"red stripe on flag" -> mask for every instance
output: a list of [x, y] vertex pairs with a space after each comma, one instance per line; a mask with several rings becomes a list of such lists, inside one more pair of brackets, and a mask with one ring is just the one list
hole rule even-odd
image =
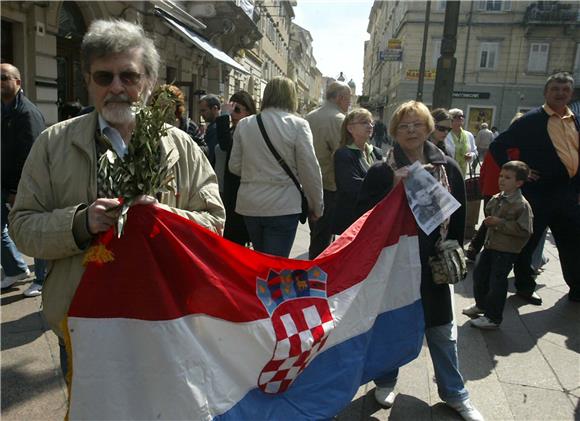
[[105, 318], [119, 317], [146, 320], [169, 320], [192, 314], [203, 314], [234, 322], [243, 322], [267, 318], [268, 314], [256, 293], [256, 277], [266, 279], [270, 271], [309, 269], [315, 264], [327, 273], [327, 296], [332, 296], [364, 280], [374, 265], [383, 247], [397, 243], [401, 235], [416, 235], [416, 225], [407, 204], [401, 184], [385, 199], [356, 222], [314, 262], [282, 258], [258, 253], [228, 241], [193, 222], [158, 207], [150, 206], [135, 206], [131, 208], [124, 234], [119, 239], [109, 233], [101, 238], [104, 245], [113, 253], [114, 261], [103, 264], [89, 263], [69, 310], [69, 316], [76, 317]]

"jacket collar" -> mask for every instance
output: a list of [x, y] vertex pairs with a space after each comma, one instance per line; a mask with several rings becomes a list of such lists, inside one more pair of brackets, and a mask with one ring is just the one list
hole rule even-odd
[[513, 203], [521, 201], [523, 196], [522, 197], [521, 189], [517, 189], [513, 194], [507, 195], [503, 192], [500, 193], [500, 197], [505, 200], [509, 203]]
[[[424, 146], [424, 155], [428, 163], [439, 165], [442, 165], [446, 163], [445, 156], [441, 150], [435, 145], [428, 141], [425, 141]], [[398, 143], [395, 143], [393, 152], [395, 160], [399, 167], [407, 166], [412, 164], [407, 157]]]
[[93, 156], [95, 148], [95, 135], [97, 124], [97, 112], [95, 110], [90, 113], [80, 118], [79, 123], [73, 126], [72, 137], [72, 144], [85, 152], [89, 156]]

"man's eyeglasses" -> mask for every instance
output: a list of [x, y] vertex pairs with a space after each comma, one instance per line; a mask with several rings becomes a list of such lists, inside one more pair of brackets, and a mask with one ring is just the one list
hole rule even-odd
[[451, 131], [451, 128], [443, 126], [437, 125], [435, 125], [435, 129], [442, 132], [447, 132], [447, 133]]
[[425, 127], [425, 123], [419, 122], [415, 122], [417, 123], [402, 123], [397, 126], [397, 130], [401, 132], [419, 129], [421, 129]]
[[457, 115], [452, 118], [456, 119], [464, 119], [464, 116], [462, 115]]
[[133, 86], [138, 84], [141, 80], [142, 74], [136, 72], [130, 71], [124, 71], [117, 74], [108, 71], [94, 71], [91, 75], [94, 82], [101, 87], [105, 87], [110, 86], [114, 79], [115, 75], [119, 75], [118, 76], [121, 82], [125, 86]]
[[16, 79], [8, 75], [4, 74], [2, 74], [1, 76], [0, 74], [0, 79], [1, 81], [5, 81], [14, 79]]

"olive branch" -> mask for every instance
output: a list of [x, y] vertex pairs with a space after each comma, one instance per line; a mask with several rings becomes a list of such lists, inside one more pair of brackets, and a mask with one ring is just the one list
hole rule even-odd
[[99, 157], [98, 167], [107, 190], [117, 192], [122, 202], [120, 206], [108, 209], [108, 212], [115, 212], [122, 208], [116, 226], [116, 231], [119, 238], [122, 234], [127, 218], [127, 211], [138, 196], [145, 195], [155, 196], [157, 193], [170, 191], [175, 192], [170, 183], [174, 177], [170, 173], [166, 159], [162, 159], [161, 138], [167, 134], [168, 127], [165, 123], [170, 120], [170, 116], [174, 113], [173, 96], [170, 92], [162, 92], [155, 103], [149, 106], [142, 104], [134, 106], [136, 125], [129, 143], [127, 153], [122, 159], [113, 151], [111, 141], [102, 135], [108, 150]]

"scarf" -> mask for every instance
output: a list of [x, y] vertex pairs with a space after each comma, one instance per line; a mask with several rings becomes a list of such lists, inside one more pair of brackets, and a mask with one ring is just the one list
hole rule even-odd
[[455, 133], [451, 132], [452, 137], [455, 147], [455, 154], [454, 158], [457, 162], [460, 168], [462, 174], [465, 178], [467, 167], [467, 162], [464, 155], [468, 152], [468, 141], [466, 132], [462, 128], [459, 136], [455, 135]]

